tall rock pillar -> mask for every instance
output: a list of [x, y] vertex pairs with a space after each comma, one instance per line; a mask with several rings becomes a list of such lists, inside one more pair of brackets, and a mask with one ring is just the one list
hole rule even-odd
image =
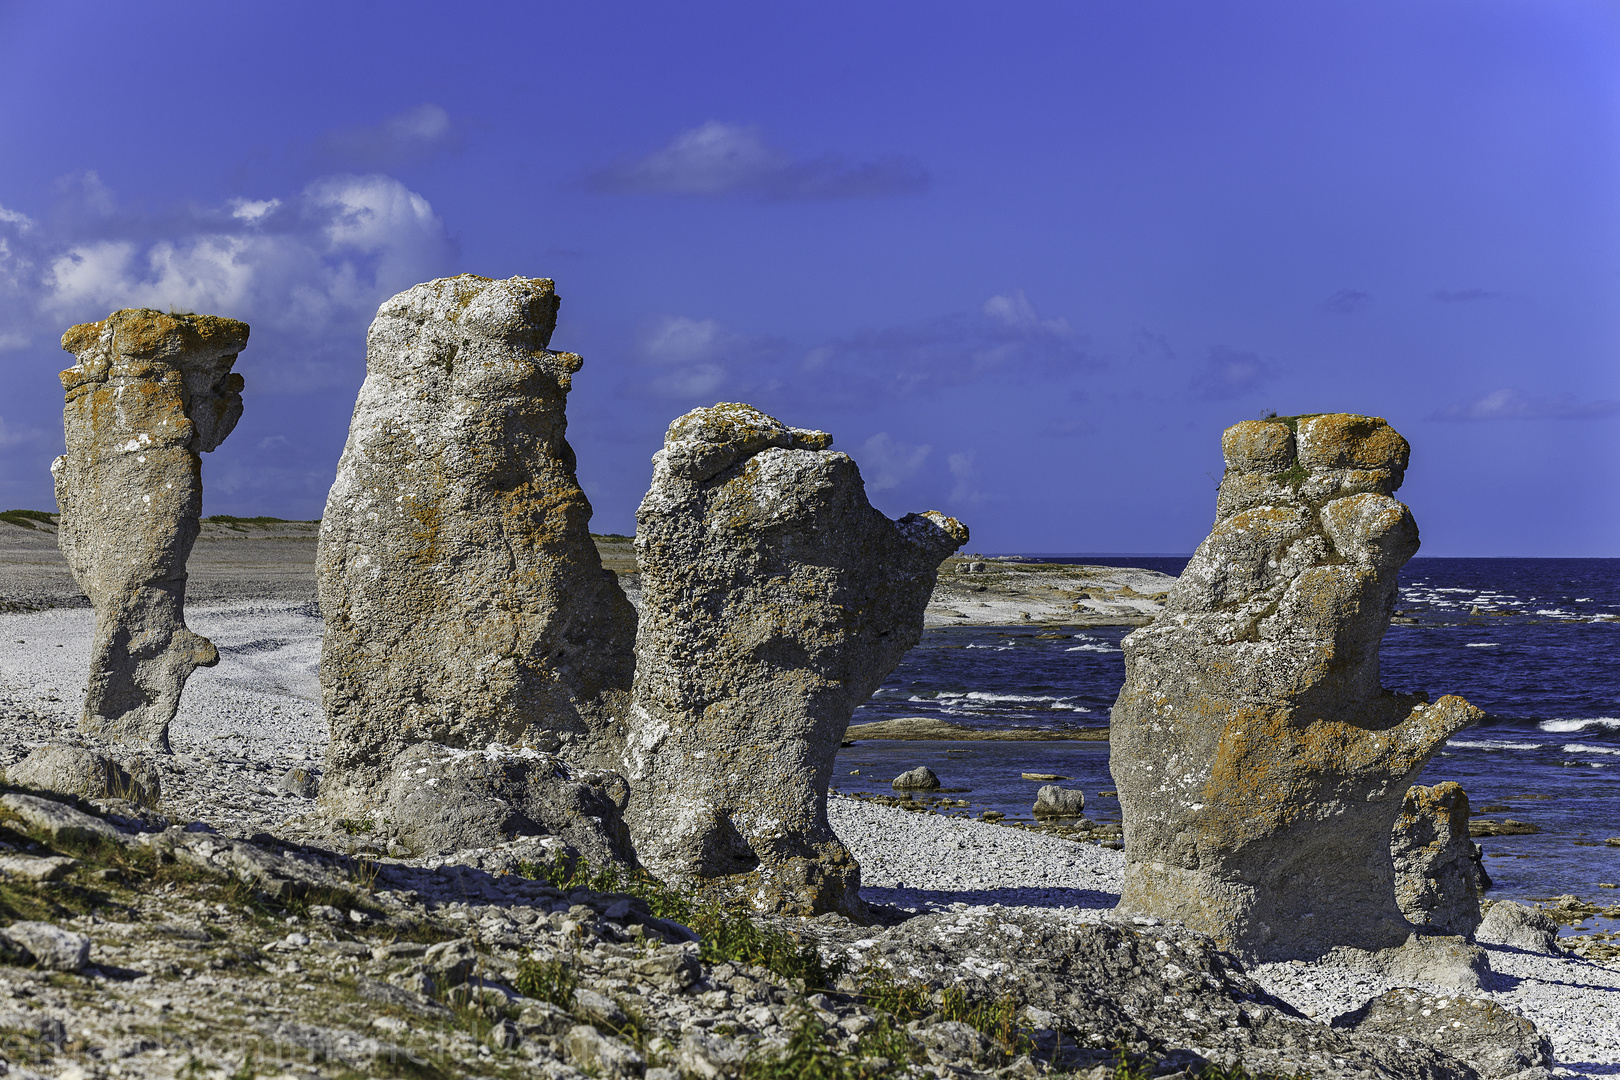
[[187, 678], [196, 667], [216, 664], [219, 656], [211, 643], [185, 626], [183, 612], [187, 560], [198, 534], [202, 492], [200, 453], [216, 449], [241, 416], [243, 378], [231, 368], [249, 336], [249, 326], [231, 319], [126, 308], [100, 322], [75, 325], [63, 336], [62, 346], [77, 362], [62, 373], [66, 452], [51, 465], [61, 519], [57, 543], [97, 614], [90, 675], [81, 724], [88, 733], [167, 751], [169, 729]]
[[851, 716], [920, 638], [923, 616], [941, 561], [969, 539], [964, 525], [935, 511], [892, 521], [868, 504], [859, 470], [822, 432], [791, 428], [747, 405], [723, 404], [692, 411], [673, 422], [655, 459], [652, 484], [638, 511], [636, 545], [642, 576], [642, 600], [627, 768], [632, 790], [626, 819], [642, 862], [661, 876], [692, 885], [719, 884], [744, 894], [756, 908], [808, 915], [831, 911], [860, 915], [859, 865], [830, 829], [825, 808], [833, 760]]
[[1249, 958], [1272, 959], [1316, 956], [1337, 945], [1371, 949], [1400, 945], [1413, 930], [1396, 903], [1390, 836], [1408, 788], [1439, 745], [1481, 715], [1459, 697], [1426, 698], [1389, 692], [1380, 686], [1378, 651], [1395, 603], [1399, 568], [1418, 550], [1418, 530], [1407, 507], [1392, 498], [1407, 468], [1409, 444], [1381, 419], [1343, 413], [1242, 422], [1223, 433], [1226, 472], [1217, 495], [1217, 521], [1170, 593], [1162, 616], [1125, 639], [1126, 680], [1113, 710], [1110, 763], [1124, 814], [1127, 860], [1120, 909], [1183, 922]]
[[[317, 566], [319, 596], [326, 627], [319, 677], [331, 734], [320, 799], [330, 806], [368, 808], [383, 797], [402, 752], [416, 745], [482, 750], [492, 742], [533, 755], [568, 748], [576, 758], [616, 760], [623, 740], [618, 725], [631, 689], [635, 612], [600, 558], [587, 529], [592, 510], [576, 479], [574, 454], [565, 437], [565, 402], [580, 356], [548, 350], [559, 307], [552, 280], [515, 277], [504, 281], [463, 274], [419, 285], [383, 303], [367, 336], [367, 369], [322, 525]], [[509, 761], [519, 787], [554, 766]], [[527, 829], [494, 817], [490, 829]]]

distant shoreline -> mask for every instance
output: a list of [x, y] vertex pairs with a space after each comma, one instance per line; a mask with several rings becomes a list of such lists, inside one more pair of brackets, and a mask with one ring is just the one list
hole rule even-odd
[[980, 729], [927, 717], [908, 717], [849, 726], [844, 737], [846, 742], [865, 740], [928, 741], [1016, 741], [1039, 742], [1074, 741], [1108, 741], [1109, 727], [1086, 728], [1057, 731], [1030, 728], [1010, 729]]

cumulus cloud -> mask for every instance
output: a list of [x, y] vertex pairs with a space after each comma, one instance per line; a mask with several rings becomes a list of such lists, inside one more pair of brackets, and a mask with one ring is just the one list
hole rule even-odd
[[862, 443], [858, 460], [868, 492], [878, 492], [896, 488], [916, 475], [926, 462], [932, 450], [930, 445], [910, 445], [894, 439], [886, 432], [879, 432]]
[[1256, 391], [1277, 373], [1276, 365], [1255, 353], [1234, 350], [1218, 345], [1210, 350], [1203, 364], [1195, 371], [1190, 385], [1193, 396], [1199, 400], [1222, 401], [1233, 399]]
[[758, 362], [779, 355], [785, 346], [777, 339], [734, 332], [715, 319], [695, 319], [684, 316], [668, 316], [656, 321], [642, 334], [636, 352], [642, 370], [628, 388], [637, 396], [676, 400], [709, 399], [733, 379], [734, 373], [744, 372]]
[[1352, 289], [1342, 289], [1324, 300], [1321, 305], [1324, 310], [1337, 314], [1355, 314], [1365, 309], [1372, 299], [1370, 294], [1363, 291]]
[[440, 152], [460, 148], [463, 134], [445, 109], [433, 103], [424, 103], [391, 116], [377, 125], [333, 130], [320, 137], [316, 144], [317, 155], [343, 168], [366, 171], [392, 168], [425, 160]]
[[809, 393], [841, 399], [852, 405], [881, 403], [885, 399], [932, 391], [993, 375], [1017, 379], [1037, 372], [1057, 376], [1100, 365], [1086, 349], [1084, 339], [1062, 318], [1043, 318], [1022, 292], [989, 297], [977, 311], [957, 313], [905, 326], [872, 330], [810, 349], [799, 365]]
[[78, 179], [70, 196], [80, 212], [90, 191], [92, 212], [66, 215], [71, 224], [55, 231], [11, 210], [0, 216], [0, 312], [9, 328], [0, 347], [22, 348], [34, 337], [59, 334], [66, 324], [105, 316], [111, 310], [129, 306], [199, 311], [244, 319], [256, 329], [284, 332], [307, 346], [268, 370], [271, 377], [306, 382], [316, 374], [317, 354], [335, 331], [359, 331], [387, 295], [446, 270], [454, 254], [442, 221], [425, 198], [386, 175], [327, 175], [287, 196], [232, 200], [219, 206], [189, 207], [155, 220], [120, 212], [93, 176]]
[[854, 162], [832, 154], [797, 160], [785, 151], [767, 144], [759, 127], [712, 121], [680, 133], [668, 144], [639, 159], [621, 162], [589, 175], [587, 187], [605, 193], [656, 193], [712, 197], [739, 194], [774, 200], [828, 200], [869, 198], [920, 193], [930, 182], [926, 170], [913, 158], [898, 156]]
[[953, 505], [971, 505], [983, 502], [987, 495], [976, 487], [975, 453], [970, 451], [949, 454], [947, 460], [947, 464], [954, 481], [949, 499]]
[[1503, 388], [1470, 401], [1456, 403], [1432, 413], [1429, 419], [1458, 422], [1528, 419], [1577, 420], [1596, 419], [1620, 414], [1620, 401], [1602, 400], [1582, 402], [1567, 394], [1550, 397], [1532, 396], [1517, 388]]

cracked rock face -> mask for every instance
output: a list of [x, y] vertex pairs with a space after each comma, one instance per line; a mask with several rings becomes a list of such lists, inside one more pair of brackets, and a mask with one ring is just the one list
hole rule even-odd
[[1386, 691], [1379, 684], [1378, 649], [1395, 602], [1398, 570], [1418, 550], [1417, 528], [1407, 507], [1392, 498], [1407, 465], [1408, 444], [1381, 419], [1344, 413], [1239, 423], [1222, 436], [1227, 469], [1217, 496], [1217, 522], [1170, 593], [1162, 617], [1125, 638], [1126, 680], [1114, 708], [1110, 761], [1125, 821], [1126, 866], [1120, 909], [1184, 922], [1247, 957], [1270, 960], [1319, 956], [1336, 945], [1376, 950], [1401, 945], [1413, 930], [1396, 903], [1390, 840], [1408, 788], [1443, 740], [1479, 718], [1480, 712], [1453, 695], [1434, 702]]
[[101, 737], [168, 750], [168, 731], [186, 681], [196, 667], [217, 664], [218, 654], [211, 642], [186, 628], [183, 612], [187, 560], [198, 533], [202, 498], [200, 453], [213, 450], [230, 434], [241, 414], [243, 378], [230, 370], [249, 337], [249, 326], [231, 319], [124, 308], [100, 322], [75, 325], [62, 338], [62, 348], [75, 356], [75, 364], [63, 372], [65, 453], [51, 465], [61, 519], [57, 544], [98, 616], [81, 727]]
[[1397, 903], [1412, 923], [1426, 924], [1445, 934], [1472, 938], [1482, 919], [1474, 846], [1469, 830], [1470, 809], [1467, 795], [1459, 784], [1448, 781], [1432, 787], [1414, 786], [1408, 792], [1393, 835], [1391, 851], [1395, 866]]
[[383, 303], [368, 335], [367, 370], [322, 526], [317, 566], [320, 605], [326, 624], [320, 673], [331, 736], [320, 798], [329, 806], [369, 809], [382, 792], [396, 757], [418, 743], [480, 749], [491, 743], [615, 759], [620, 737], [616, 726], [631, 689], [635, 613], [589, 539], [590, 506], [576, 479], [574, 455], [565, 438], [565, 400], [580, 357], [547, 349], [559, 306], [551, 280], [514, 277], [503, 282], [464, 274], [417, 286]]
[[935, 511], [892, 521], [868, 504], [858, 467], [823, 432], [793, 429], [747, 405], [723, 404], [693, 411], [672, 422], [639, 513], [636, 545], [643, 586], [635, 686], [626, 768], [633, 789], [627, 819], [641, 861], [658, 875], [691, 884], [723, 879], [761, 909], [808, 915], [832, 911], [860, 915], [859, 867], [827, 823], [826, 798], [834, 756], [854, 709], [870, 695], [921, 635], [923, 613], [943, 559], [969, 538], [962, 524]]

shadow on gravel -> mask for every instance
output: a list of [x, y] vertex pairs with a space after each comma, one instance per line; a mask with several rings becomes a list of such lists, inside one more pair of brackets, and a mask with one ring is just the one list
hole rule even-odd
[[1019, 888], [942, 890], [873, 887], [862, 885], [861, 896], [869, 903], [906, 908], [921, 907], [940, 908], [959, 903], [977, 906], [999, 905], [1009, 907], [1110, 909], [1118, 903], [1120, 894], [1097, 890], [1055, 888], [1051, 889]]

